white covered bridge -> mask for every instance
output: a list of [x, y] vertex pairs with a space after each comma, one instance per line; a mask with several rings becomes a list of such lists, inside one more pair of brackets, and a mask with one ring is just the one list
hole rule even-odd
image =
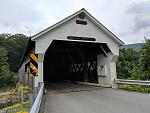
[[[57, 79], [65, 80], [65, 79], [74, 81], [89, 82], [112, 86], [114, 85], [114, 80], [116, 77], [116, 62], [119, 55], [119, 46], [123, 45], [123, 42], [119, 39], [110, 31], [84, 9], [81, 10], [68, 17], [61, 21], [31, 37], [27, 48], [21, 63], [19, 71], [20, 78], [20, 82], [26, 85], [29, 83], [33, 83], [33, 87], [38, 87], [38, 83], [41, 82], [47, 83], [52, 80]], [[30, 75], [24, 75], [30, 73], [28, 68], [30, 68], [29, 61], [30, 63], [30, 54], [38, 54], [38, 74], [30, 79]]]
[[96, 84], [104, 86], [115, 87], [114, 81], [117, 77], [116, 72], [116, 62], [119, 55], [119, 46], [125, 44], [111, 32], [90, 14], [84, 9], [82, 9], [75, 13], [59, 22], [48, 28], [31, 37], [26, 50], [22, 59], [21, 64], [19, 70], [19, 80], [21, 84], [27, 85], [32, 88], [36, 91], [40, 85], [38, 84], [44, 83], [45, 87], [51, 88], [51, 83], [57, 82], [62, 83], [62, 81], [66, 81], [88, 83]]

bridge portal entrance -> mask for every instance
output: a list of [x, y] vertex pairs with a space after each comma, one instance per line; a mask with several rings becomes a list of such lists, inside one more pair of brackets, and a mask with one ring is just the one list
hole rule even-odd
[[45, 84], [48, 84], [50, 82], [67, 80], [72, 81], [76, 81], [94, 83], [98, 83], [97, 68], [97, 55], [99, 54], [103, 54], [103, 52], [102, 48], [104, 48], [106, 52], [109, 52], [109, 50], [106, 44], [104, 43], [97, 43], [85, 42], [69, 41], [57, 40], [53, 40], [51, 44], [47, 50], [45, 54], [44, 61], [44, 80]]

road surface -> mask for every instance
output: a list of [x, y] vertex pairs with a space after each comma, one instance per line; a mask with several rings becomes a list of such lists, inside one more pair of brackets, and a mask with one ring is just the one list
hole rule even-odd
[[104, 88], [92, 86], [90, 87], [85, 85], [81, 85], [69, 83], [55, 83], [51, 84], [46, 95], [45, 113], [150, 113], [150, 94], [146, 94], [131, 92], [120, 90], [108, 88]]

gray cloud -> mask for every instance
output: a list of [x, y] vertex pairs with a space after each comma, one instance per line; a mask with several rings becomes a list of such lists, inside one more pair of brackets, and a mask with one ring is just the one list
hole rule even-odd
[[130, 16], [132, 19], [133, 24], [132, 29], [134, 33], [148, 28], [149, 30], [150, 26], [150, 1], [148, 0], [146, 1], [144, 1], [136, 2], [132, 4], [128, 7], [127, 12]]
[[35, 31], [34, 26], [35, 28], [37, 23], [42, 21], [42, 16], [35, 10], [34, 10], [28, 1], [29, 0], [25, 1], [27, 2], [25, 3], [20, 0], [6, 0], [0, 3], [0, 27], [3, 27], [0, 30], [6, 29], [6, 31], [15, 32], [19, 32], [32, 34], [34, 31], [34, 29]]
[[84, 0], [66, 0], [60, 1], [54, 0], [56, 1], [48, 0], [3, 0], [0, 4], [0, 33], [23, 33], [27, 35], [33, 35], [47, 27], [48, 27], [57, 22], [77, 11], [84, 7], [87, 10], [103, 24], [115, 34], [122, 40], [127, 43], [131, 43], [140, 42], [144, 40], [143, 36], [149, 36], [150, 22], [149, 23], [150, 18], [149, 14], [150, 10], [150, 1], [136, 0], [132, 0], [128, 1], [124, 0], [94, 0], [90, 1]]

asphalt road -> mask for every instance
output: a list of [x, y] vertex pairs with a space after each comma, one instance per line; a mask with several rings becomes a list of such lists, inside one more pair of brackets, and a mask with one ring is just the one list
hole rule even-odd
[[51, 84], [46, 95], [45, 113], [150, 113], [150, 94], [146, 94], [129, 92], [121, 90], [114, 89], [108, 88], [103, 88], [91, 86], [91, 87], [83, 85], [74, 84], [68, 83], [54, 83], [56, 84]]

